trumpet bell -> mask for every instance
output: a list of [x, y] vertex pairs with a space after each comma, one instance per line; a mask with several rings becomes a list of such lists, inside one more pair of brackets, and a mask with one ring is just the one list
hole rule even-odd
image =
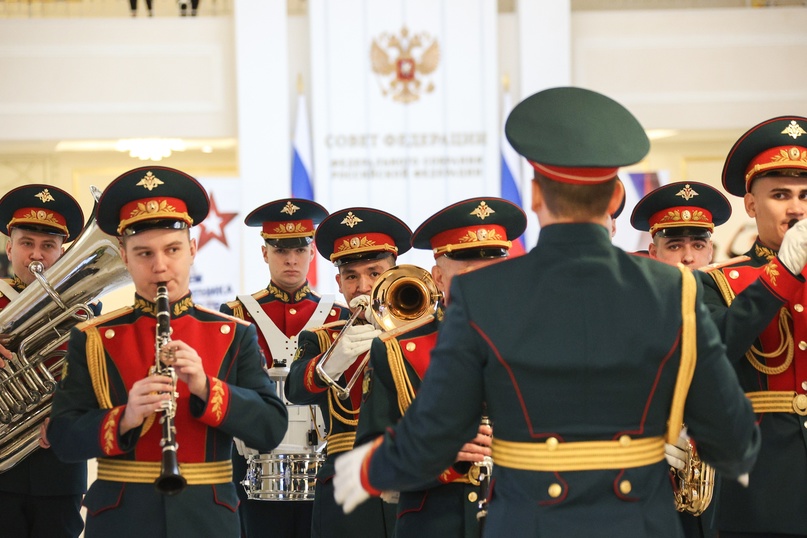
[[413, 265], [402, 264], [394, 267], [382, 273], [374, 285], [371, 296], [372, 305], [371, 310], [375, 319], [385, 332], [401, 327], [435, 312], [441, 296], [430, 273], [423, 268]]

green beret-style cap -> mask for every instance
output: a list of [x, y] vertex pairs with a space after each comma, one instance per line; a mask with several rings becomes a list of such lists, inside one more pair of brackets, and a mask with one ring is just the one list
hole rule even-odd
[[644, 130], [637, 120], [625, 107], [608, 97], [593, 91], [574, 87], [560, 87], [542, 91], [525, 99], [514, 108], [507, 119], [505, 131], [508, 140], [515, 150], [527, 159], [539, 173], [551, 179], [565, 183], [586, 184], [602, 183], [615, 177], [619, 167], [633, 164], [641, 160], [649, 150], [649, 141]]

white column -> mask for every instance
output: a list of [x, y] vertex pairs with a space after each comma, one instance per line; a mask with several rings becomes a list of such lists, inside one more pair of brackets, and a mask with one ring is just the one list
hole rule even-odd
[[[241, 222], [250, 211], [263, 203], [290, 195], [290, 138], [287, 21], [287, 0], [234, 0], [234, 15], [238, 120], [239, 170], [241, 189]], [[260, 254], [260, 240], [257, 229], [251, 229], [242, 235], [241, 292], [253, 293], [268, 284], [269, 271]], [[238, 263], [238, 260], [222, 260], [222, 263]]]
[[[512, 88], [514, 102], [518, 103], [526, 97], [547, 88], [571, 85], [571, 7], [570, 0], [517, 0], [518, 37], [519, 47], [519, 87]], [[531, 196], [531, 181], [533, 171], [523, 159], [522, 180], [521, 190], [525, 206], [529, 207]], [[538, 228], [536, 216], [528, 210], [529, 225], [526, 234], [527, 250], [536, 244]]]

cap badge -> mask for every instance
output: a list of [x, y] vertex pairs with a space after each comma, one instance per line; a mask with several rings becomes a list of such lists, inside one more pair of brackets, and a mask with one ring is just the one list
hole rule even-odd
[[343, 240], [341, 245], [335, 250], [338, 252], [342, 252], [367, 247], [371, 247], [376, 245], [375, 241], [367, 238], [366, 236], [362, 237], [358, 237], [354, 236], [347, 240]]
[[680, 210], [674, 210], [672, 211], [668, 211], [667, 215], [660, 219], [659, 223], [669, 222], [692, 221], [708, 221], [708, 217], [701, 211], [696, 210], [691, 212], [688, 210], [678, 211]]
[[485, 201], [482, 201], [476, 209], [469, 214], [479, 217], [481, 221], [482, 220], [496, 212], [487, 205]]
[[301, 208], [293, 204], [289, 201], [287, 201], [286, 205], [281, 209], [280, 213], [284, 213], [290, 215], [292, 215]]
[[138, 202], [136, 208], [131, 211], [129, 218], [133, 218], [145, 214], [152, 214], [160, 212], [167, 213], [171, 212], [176, 212], [176, 208], [168, 204], [166, 200], [148, 200], [146, 203]]
[[50, 202], [51, 201], [55, 201], [55, 200], [50, 193], [48, 189], [44, 189], [44, 190], [34, 196], [40, 199], [42, 203]]
[[785, 134], [790, 136], [795, 139], [802, 135], [807, 133], [795, 120], [791, 120], [790, 124], [780, 133]]
[[685, 184], [684, 188], [681, 189], [675, 196], [681, 196], [683, 199], [688, 201], [699, 194], [691, 188], [689, 184]]
[[494, 229], [487, 229], [481, 228], [474, 231], [468, 231], [464, 236], [459, 238], [459, 243], [470, 243], [484, 241], [498, 241], [503, 240], [502, 236]]
[[23, 216], [23, 218], [46, 222], [53, 224], [59, 224], [57, 219], [53, 213], [49, 213], [43, 210], [36, 210], [32, 209], [29, 213]]
[[142, 186], [150, 191], [160, 185], [165, 184], [155, 176], [153, 174], [150, 170], [135, 186]]
[[796, 161], [807, 162], [807, 150], [803, 150], [803, 148], [797, 147], [791, 147], [787, 149], [780, 149], [779, 154], [772, 157], [770, 162], [777, 162]]
[[352, 211], [349, 211], [345, 218], [339, 224], [344, 224], [351, 228], [355, 227], [359, 223], [363, 222], [363, 220], [353, 215]]
[[305, 225], [301, 223], [289, 222], [284, 224], [280, 224], [274, 228], [273, 232], [281, 234], [285, 233], [289, 234], [294, 233], [304, 233], [309, 231]]

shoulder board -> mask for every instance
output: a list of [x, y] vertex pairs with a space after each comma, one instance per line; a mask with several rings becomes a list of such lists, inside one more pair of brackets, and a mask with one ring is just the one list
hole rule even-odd
[[76, 328], [83, 331], [87, 328], [127, 315], [133, 312], [133, 307], [127, 306], [88, 320], [80, 323], [76, 325]]
[[267, 289], [263, 289], [253, 294], [252, 293], [252, 297], [257, 300], [267, 296], [269, 293]]
[[233, 310], [240, 305], [240, 301], [236, 299], [236, 300], [225, 303], [226, 306], [231, 310]]
[[347, 320], [338, 320], [328, 323], [324, 324], [318, 327], [307, 329], [311, 332], [314, 332], [341, 327], [346, 324]]
[[194, 308], [201, 311], [211, 314], [213, 314], [219, 317], [223, 318], [223, 320], [232, 321], [238, 323], [242, 325], [247, 326], [252, 324], [239, 318], [225, 314], [219, 311], [214, 310], [194, 303]]
[[708, 265], [700, 268], [697, 270], [707, 273], [740, 263], [750, 260], [750, 257], [746, 255], [741, 255], [729, 259], [722, 262], [714, 263]]

